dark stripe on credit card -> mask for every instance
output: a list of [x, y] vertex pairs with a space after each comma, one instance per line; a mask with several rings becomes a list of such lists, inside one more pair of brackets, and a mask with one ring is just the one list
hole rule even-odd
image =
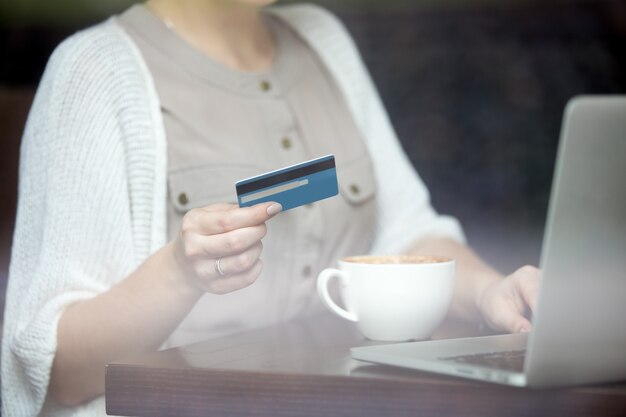
[[241, 195], [278, 184], [282, 183], [329, 169], [335, 168], [335, 161], [333, 157], [329, 157], [329, 159], [322, 160], [322, 161], [284, 172], [278, 172], [277, 174], [236, 185], [237, 194]]

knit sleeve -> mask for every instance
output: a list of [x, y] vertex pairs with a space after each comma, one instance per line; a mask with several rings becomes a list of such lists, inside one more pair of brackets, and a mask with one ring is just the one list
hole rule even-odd
[[125, 110], [125, 99], [124, 78], [114, 66], [120, 59], [109, 46], [107, 36], [100, 30], [92, 30], [73, 36], [57, 48], [49, 62], [30, 111], [21, 146], [18, 208], [9, 275], [2, 354], [2, 396], [3, 414], [9, 416], [33, 416], [46, 413], [42, 409], [46, 402], [51, 366], [55, 355], [57, 324], [64, 309], [70, 304], [96, 296], [130, 273], [135, 266], [125, 160], [124, 132], [119, 121]]
[[373, 161], [377, 190], [377, 206], [378, 214], [374, 241], [371, 248], [371, 253], [398, 253], [409, 248], [413, 243], [428, 236], [448, 237], [461, 242], [466, 241], [461, 228], [456, 218], [439, 214], [431, 205], [429, 192], [405, 153], [398, 139], [374, 84], [350, 35], [338, 18], [319, 6], [308, 4], [298, 4], [275, 9], [275, 13], [289, 22], [320, 56], [336, 80], [364, 137]]

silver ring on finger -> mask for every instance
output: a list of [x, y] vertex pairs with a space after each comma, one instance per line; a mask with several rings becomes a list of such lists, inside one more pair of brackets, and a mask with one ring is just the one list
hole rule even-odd
[[227, 274], [222, 270], [221, 266], [221, 262], [222, 258], [220, 257], [215, 260], [215, 269], [217, 273], [221, 276], [226, 276]]

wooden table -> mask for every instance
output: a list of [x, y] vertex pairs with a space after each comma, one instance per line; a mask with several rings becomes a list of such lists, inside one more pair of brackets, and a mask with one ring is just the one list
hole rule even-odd
[[[537, 390], [508, 387], [359, 362], [349, 358], [349, 347], [374, 343], [363, 339], [351, 324], [330, 316], [321, 316], [312, 320], [295, 322], [145, 355], [109, 364], [106, 371], [106, 395], [107, 413], [115, 415], [142, 416], [355, 416], [363, 417], [420, 416], [626, 416], [626, 384], [563, 389]], [[451, 336], [440, 332], [437, 337]], [[452, 332], [461, 335], [458, 329]]]

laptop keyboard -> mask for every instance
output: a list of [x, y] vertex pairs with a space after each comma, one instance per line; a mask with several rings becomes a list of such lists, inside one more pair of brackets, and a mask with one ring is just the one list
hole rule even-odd
[[504, 369], [517, 372], [523, 372], [524, 362], [526, 350], [514, 350], [467, 355], [438, 358], [441, 360], [477, 365], [500, 369]]

